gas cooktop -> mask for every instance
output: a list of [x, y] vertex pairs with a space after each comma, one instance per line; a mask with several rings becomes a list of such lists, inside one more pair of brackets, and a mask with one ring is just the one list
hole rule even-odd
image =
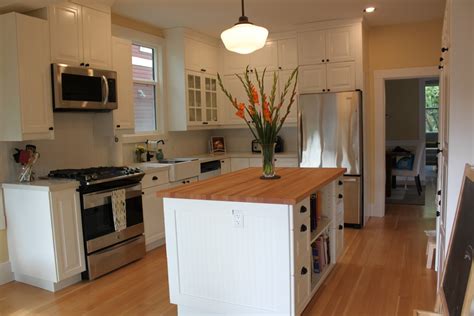
[[59, 178], [72, 179], [76, 180], [80, 182], [82, 186], [114, 181], [134, 177], [143, 177], [144, 173], [140, 168], [127, 167], [123, 166], [124, 167], [102, 167], [79, 169], [66, 169], [54, 170], [49, 172], [48, 177], [53, 178]]

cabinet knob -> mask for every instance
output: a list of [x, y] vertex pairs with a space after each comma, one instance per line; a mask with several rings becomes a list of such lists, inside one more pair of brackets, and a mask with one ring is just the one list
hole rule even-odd
[[326, 58], [326, 62], [329, 62], [331, 60], [327, 59]]
[[187, 180], [186, 183], [190, 183], [190, 180]]
[[436, 213], [436, 217], [439, 217], [441, 214], [438, 210]]
[[438, 154], [443, 152], [443, 150], [438, 148], [436, 151], [437, 153]]
[[200, 68], [201, 72], [206, 72], [206, 69], [202, 68], [201, 69]]
[[54, 130], [54, 127], [49, 127], [49, 130], [52, 131]]
[[203, 125], [208, 125], [208, 122], [202, 122]]
[[88, 63], [86, 63], [85, 66], [88, 67], [91, 65]]
[[439, 65], [438, 68], [440, 70], [444, 68], [442, 65]]
[[325, 89], [321, 90], [324, 92], [327, 90]]
[[185, 182], [187, 181], [182, 181], [183, 184], [187, 183]]
[[438, 203], [439, 206], [441, 206], [441, 200], [439, 200]]
[[440, 62], [444, 61], [444, 58], [442, 57], [441, 56], [439, 60]]
[[141, 194], [144, 195], [145, 194], [142, 190]]
[[307, 230], [307, 226], [303, 224], [302, 223], [300, 230], [300, 232], [306, 232]]
[[338, 185], [341, 185], [339, 186], [343, 185], [343, 181], [339, 180], [338, 183]]
[[443, 53], [448, 51], [450, 49], [446, 47], [442, 47], [444, 48], [441, 48], [441, 52], [443, 52]]
[[302, 267], [301, 271], [301, 275], [303, 275], [307, 274], [308, 270], [306, 267]]
[[85, 66], [85, 63], [80, 63], [80, 66]]
[[157, 176], [153, 176], [152, 179], [153, 181], [157, 181], [158, 179], [158, 177]]
[[331, 89], [327, 89], [328, 92], [332, 90]]
[[344, 227], [341, 223], [338, 227], [339, 230], [342, 230]]
[[122, 126], [120, 125], [116, 125], [116, 128], [120, 128]]
[[282, 70], [282, 67], [280, 66], [277, 68], [280, 70]]
[[441, 192], [442, 194], [441, 190], [438, 190], [437, 193], [438, 196], [441, 196]]
[[339, 194], [338, 197], [340, 199], [344, 198], [343, 197], [343, 194]]
[[306, 213], [307, 209], [305, 206], [301, 206], [300, 211], [300, 213]]
[[323, 59], [320, 61], [323, 63], [326, 61]]
[[221, 164], [224, 163], [226, 162], [223, 160], [221, 160]]

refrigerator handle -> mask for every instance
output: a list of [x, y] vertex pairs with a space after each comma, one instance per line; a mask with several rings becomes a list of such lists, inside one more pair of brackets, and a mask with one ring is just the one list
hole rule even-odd
[[302, 115], [301, 111], [298, 111], [298, 140], [297, 138], [298, 146], [298, 165], [299, 167], [302, 161], [302, 154], [303, 148], [302, 150], [303, 142], [303, 126]]

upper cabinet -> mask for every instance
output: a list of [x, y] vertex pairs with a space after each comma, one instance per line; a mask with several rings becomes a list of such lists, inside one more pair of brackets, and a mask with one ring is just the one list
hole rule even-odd
[[185, 36], [184, 42], [185, 48], [185, 61], [186, 69], [194, 71], [205, 72], [205, 73], [216, 74], [217, 72], [218, 51], [217, 47]]
[[54, 138], [54, 130], [52, 108], [49, 43], [48, 23], [40, 19], [16, 13], [11, 13], [0, 16], [0, 73], [0, 141], [18, 141]]
[[289, 38], [287, 39], [278, 40], [277, 44], [278, 46], [278, 65], [280, 70], [291, 70], [295, 69], [298, 65], [297, 46], [297, 38]]
[[131, 41], [114, 37], [112, 39], [112, 62], [113, 70], [117, 71], [118, 100], [119, 104], [117, 109], [113, 111], [113, 119], [114, 129], [134, 129], [134, 111], [133, 88], [133, 82], [132, 75], [133, 77], [132, 64], [132, 45]]
[[63, 63], [74, 66], [82, 66], [106, 69], [111, 69], [111, 21], [110, 12], [108, 12], [68, 2], [65, 2], [49, 6], [45, 9], [34, 11], [31, 14], [38, 16], [45, 17], [49, 20], [51, 43], [51, 58], [53, 63]]
[[354, 43], [355, 38], [354, 27], [341, 27], [327, 30], [322, 30], [306, 31], [298, 33], [298, 59], [300, 65], [304, 65], [325, 63], [349, 61], [355, 60], [355, 52], [356, 46]]

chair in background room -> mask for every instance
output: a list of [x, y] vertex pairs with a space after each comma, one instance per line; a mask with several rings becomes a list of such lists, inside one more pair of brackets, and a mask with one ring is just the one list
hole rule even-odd
[[418, 193], [418, 195], [421, 195], [422, 189], [420, 177], [420, 172], [422, 164], [423, 153], [425, 149], [425, 143], [418, 145], [416, 151], [414, 159], [413, 169], [395, 169], [397, 168], [392, 169], [392, 176], [396, 177], [398, 176], [405, 177], [405, 189], [407, 188], [407, 184], [406, 179], [409, 177], [413, 177], [415, 181]]

